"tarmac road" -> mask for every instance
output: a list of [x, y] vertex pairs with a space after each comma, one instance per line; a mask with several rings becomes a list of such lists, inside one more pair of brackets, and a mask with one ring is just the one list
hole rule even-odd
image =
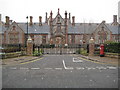
[[78, 55], [74, 55], [70, 54], [72, 55], [44, 55], [43, 58], [38, 59], [35, 61], [30, 63], [26, 62], [24, 64], [9, 66], [3, 66], [2, 69], [2, 83], [3, 88], [118, 88], [118, 67], [116, 66], [107, 65], [107, 64], [94, 63], [82, 58], [77, 56]]

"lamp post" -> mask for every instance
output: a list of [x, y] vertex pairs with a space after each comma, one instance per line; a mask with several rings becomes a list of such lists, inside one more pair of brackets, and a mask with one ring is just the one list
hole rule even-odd
[[[66, 42], [65, 47], [68, 49], [68, 44]], [[68, 51], [67, 49], [66, 52], [68, 55]]]
[[26, 17], [27, 21], [27, 33], [26, 44], [27, 45], [28, 33], [28, 16]]

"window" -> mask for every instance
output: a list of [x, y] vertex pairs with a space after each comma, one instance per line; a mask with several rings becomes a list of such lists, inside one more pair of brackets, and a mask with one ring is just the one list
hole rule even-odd
[[42, 44], [46, 44], [46, 36], [42, 36]]
[[71, 35], [71, 43], [74, 44], [75, 42], [75, 35]]

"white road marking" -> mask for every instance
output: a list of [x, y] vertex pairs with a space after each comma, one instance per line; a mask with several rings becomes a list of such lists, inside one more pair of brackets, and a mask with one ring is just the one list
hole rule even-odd
[[19, 67], [21, 68], [19, 69], [29, 69], [27, 68]]
[[88, 70], [93, 69], [93, 70], [97, 68], [91, 67], [87, 67]]
[[80, 63], [84, 62], [82, 60], [78, 60], [78, 58], [73, 58], [73, 62], [82, 62]]
[[18, 69], [15, 67], [13, 68], [9, 68], [12, 69]]
[[75, 68], [79, 70], [80, 69], [82, 69], [82, 70], [86, 68], [83, 67], [77, 67]]
[[37, 70], [41, 68], [39, 68], [30, 68], [33, 70]]
[[63, 59], [63, 65], [65, 69], [73, 69], [73, 67], [66, 67], [65, 62]]
[[109, 69], [117, 69], [117, 67], [106, 67]]
[[57, 70], [62, 70], [62, 68], [54, 68]]
[[106, 69], [108, 68], [104, 67], [95, 67], [98, 68], [99, 70]]

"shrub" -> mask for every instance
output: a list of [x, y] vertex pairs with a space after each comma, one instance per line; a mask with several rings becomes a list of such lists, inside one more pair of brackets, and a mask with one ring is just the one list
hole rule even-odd
[[107, 44], [105, 44], [105, 52], [118, 53], [120, 53], [120, 46], [119, 48], [120, 44], [120, 43], [114, 42], [111, 43], [111, 42]]

